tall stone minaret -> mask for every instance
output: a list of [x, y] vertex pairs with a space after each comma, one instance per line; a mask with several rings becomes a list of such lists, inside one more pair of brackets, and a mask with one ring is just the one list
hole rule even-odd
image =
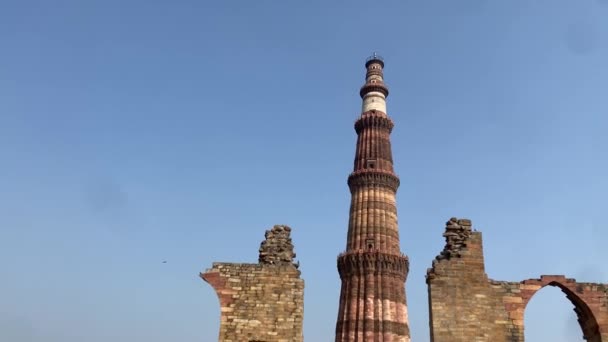
[[387, 114], [386, 101], [389, 91], [383, 80], [384, 63], [382, 58], [375, 54], [366, 60], [366, 82], [359, 91], [363, 101], [361, 116], [356, 121], [354, 127], [358, 136], [354, 164], [354, 171], [347, 177], [351, 195], [350, 213], [346, 251], [338, 256], [337, 264], [342, 284], [338, 317], [336, 327], [336, 342], [410, 341], [410, 336], [405, 289], [405, 283], [409, 268], [408, 258], [400, 250], [396, 202], [396, 192], [400, 182], [393, 169], [393, 161], [391, 149], [390, 136], [394, 123]]

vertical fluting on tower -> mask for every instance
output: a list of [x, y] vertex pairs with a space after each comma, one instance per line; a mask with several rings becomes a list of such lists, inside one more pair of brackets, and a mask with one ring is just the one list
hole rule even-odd
[[383, 78], [384, 60], [375, 54], [366, 60], [366, 80], [360, 91], [362, 102], [362, 113], [355, 123], [355, 130], [358, 136], [354, 162], [354, 170], [348, 177], [351, 199], [346, 251], [339, 255], [337, 262], [339, 274], [342, 282], [338, 317], [336, 327], [336, 342], [369, 341], [396, 342], [410, 341], [410, 337], [405, 289], [405, 283], [409, 269], [409, 260], [400, 250], [396, 202], [396, 193], [399, 186], [399, 179], [394, 172], [390, 138], [394, 123], [388, 116], [386, 110], [386, 98], [389, 92]]

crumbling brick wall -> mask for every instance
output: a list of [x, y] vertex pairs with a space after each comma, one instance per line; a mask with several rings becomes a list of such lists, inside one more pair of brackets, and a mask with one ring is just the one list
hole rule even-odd
[[209, 283], [215, 290], [220, 300], [221, 312], [219, 342], [303, 342], [303, 298], [304, 282], [300, 277], [298, 266], [294, 261], [295, 255], [291, 240], [289, 227], [277, 225], [266, 232], [266, 238], [260, 246], [259, 264], [221, 263], [213, 263], [212, 268], [201, 274], [202, 279]]
[[472, 231], [471, 220], [451, 218], [447, 223], [445, 232], [446, 244], [444, 249], [433, 262], [432, 267], [427, 272], [431, 337], [431, 342], [469, 342], [473, 341], [512, 342], [524, 342], [524, 310], [531, 297], [544, 286], [558, 286], [573, 304], [585, 339], [592, 342], [608, 342], [608, 284], [580, 283], [563, 276], [543, 276], [539, 279], [532, 279], [519, 282], [510, 282], [490, 280], [485, 272], [481, 232]]

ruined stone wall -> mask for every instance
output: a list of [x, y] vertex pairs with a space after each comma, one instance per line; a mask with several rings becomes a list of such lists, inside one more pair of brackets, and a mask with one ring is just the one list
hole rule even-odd
[[480, 232], [473, 231], [469, 220], [452, 218], [446, 223], [446, 246], [433, 262], [432, 268], [427, 270], [431, 337], [431, 342], [465, 342], [476, 341], [509, 342], [524, 342], [524, 310], [531, 297], [544, 286], [557, 286], [564, 292], [575, 308], [583, 335], [588, 342], [608, 341], [608, 284], [580, 283], [563, 276], [543, 276], [539, 279], [531, 279], [519, 282], [496, 281], [488, 278], [484, 268], [482, 237]]
[[221, 311], [219, 342], [303, 342], [303, 298], [304, 282], [300, 277], [300, 272], [293, 260], [295, 256], [290, 237], [290, 228], [285, 226], [274, 226], [272, 230], [266, 231], [266, 240], [261, 244], [258, 264], [214, 263], [212, 267], [200, 276], [214, 288], [219, 298]]
[[504, 330], [508, 320], [506, 313], [496, 309], [498, 305], [484, 268], [481, 232], [472, 232], [470, 220], [462, 220], [452, 219], [447, 223], [445, 235], [447, 245], [433, 263], [433, 267], [427, 273], [427, 280], [429, 295], [431, 335], [431, 341], [442, 342], [507, 341], [498, 337]]

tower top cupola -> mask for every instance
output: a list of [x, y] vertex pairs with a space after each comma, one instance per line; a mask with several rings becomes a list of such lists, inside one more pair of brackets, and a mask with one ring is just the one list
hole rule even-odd
[[384, 59], [379, 55], [375, 52], [373, 54], [366, 59], [365, 67], [368, 68], [372, 63], [376, 63], [380, 64], [383, 69], [384, 67]]
[[384, 67], [384, 59], [376, 53], [372, 53], [374, 54], [367, 58], [365, 63], [366, 71], [365, 83], [360, 89], [359, 93], [363, 101], [363, 113], [367, 112], [371, 110], [376, 110], [386, 114], [386, 98], [390, 92], [384, 81], [383, 69]]

